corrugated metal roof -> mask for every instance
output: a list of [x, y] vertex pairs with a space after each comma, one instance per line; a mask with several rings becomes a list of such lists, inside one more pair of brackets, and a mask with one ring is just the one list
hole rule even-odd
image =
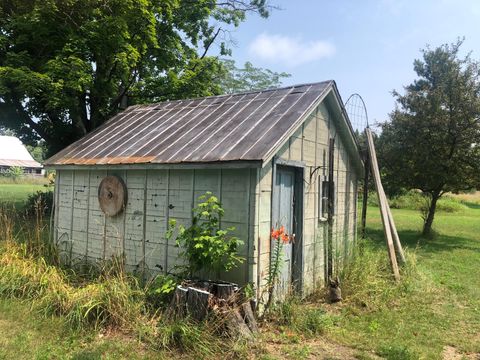
[[0, 136], [0, 166], [17, 166], [24, 167], [41, 168], [42, 165], [33, 159], [31, 155], [20, 140], [13, 136]]
[[46, 165], [68, 165], [159, 163], [183, 163], [263, 160], [286, 134], [296, 127], [332, 87], [333, 80], [319, 83], [293, 86], [279, 89], [185, 100], [171, 101], [148, 105], [133, 106], [115, 116], [102, 126], [71, 145], [46, 161]]

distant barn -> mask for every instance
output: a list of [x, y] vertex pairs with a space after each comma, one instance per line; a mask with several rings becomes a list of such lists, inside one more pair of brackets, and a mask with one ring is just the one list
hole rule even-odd
[[32, 158], [32, 157], [21, 141], [17, 138], [13, 136], [0, 136], [0, 172], [4, 172], [13, 167], [21, 167], [25, 174], [36, 175], [41, 175], [42, 173], [43, 166]]
[[[350, 253], [356, 236], [357, 198], [357, 182], [361, 175], [362, 165], [354, 135], [336, 86], [332, 80], [271, 90], [133, 106], [115, 116], [102, 126], [46, 161], [46, 165], [57, 170], [55, 197], [55, 240], [66, 257], [73, 264], [87, 260], [106, 259], [115, 254], [124, 254], [130, 270], [151, 274], [170, 271], [179, 261], [175, 239], [167, 240], [164, 235], [170, 218], [187, 225], [191, 222], [192, 208], [200, 195], [209, 190], [220, 198], [225, 210], [221, 223], [222, 227], [235, 226], [235, 235], [246, 242], [239, 252], [246, 260], [240, 267], [226, 274], [221, 274], [221, 278], [239, 283], [265, 284], [272, 248], [270, 233], [273, 226], [284, 225], [289, 233], [295, 233], [295, 242], [285, 248], [282, 280], [284, 288], [293, 283], [306, 294], [323, 284], [328, 275], [335, 272]], [[108, 216], [99, 206], [99, 184], [108, 176], [108, 182], [126, 190], [124, 210], [113, 216]], [[117, 197], [108, 190], [106, 197]]]

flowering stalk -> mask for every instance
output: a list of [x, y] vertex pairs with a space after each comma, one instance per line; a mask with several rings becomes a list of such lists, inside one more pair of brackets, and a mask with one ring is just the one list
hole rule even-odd
[[271, 305], [273, 298], [275, 287], [278, 281], [281, 270], [281, 263], [283, 256], [283, 245], [290, 243], [290, 237], [285, 231], [284, 225], [277, 229], [272, 229], [271, 233], [271, 237], [275, 242], [275, 247], [271, 262], [270, 262], [268, 278], [267, 279], [268, 299], [265, 307], [268, 309]]

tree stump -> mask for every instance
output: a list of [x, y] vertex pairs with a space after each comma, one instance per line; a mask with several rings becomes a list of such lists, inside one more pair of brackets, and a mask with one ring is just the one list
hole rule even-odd
[[186, 316], [187, 296], [188, 292], [188, 288], [178, 285], [175, 290], [170, 307], [168, 313], [169, 317], [178, 317], [182, 318]]
[[228, 300], [234, 295], [236, 287], [236, 285], [232, 284], [223, 284], [219, 283], [214, 285], [214, 290], [215, 294], [219, 299]]
[[250, 301], [249, 301], [242, 304], [241, 307], [242, 312], [244, 321], [245, 322], [252, 333], [256, 333], [259, 331], [257, 323], [251, 306]]
[[189, 316], [197, 321], [203, 321], [211, 312], [215, 315], [218, 322], [225, 332], [230, 336], [235, 336], [247, 339], [253, 338], [253, 334], [258, 332], [258, 327], [251, 304], [251, 299], [245, 299], [245, 296], [239, 291], [239, 287], [235, 284], [229, 283], [220, 283], [200, 281], [190, 281], [176, 287], [167, 315], [172, 318], [182, 318]]
[[235, 309], [228, 310], [225, 315], [225, 323], [227, 330], [230, 335], [237, 336], [246, 339], [251, 339], [253, 336], [252, 332], [245, 322], [242, 316], [237, 308], [233, 308]]
[[208, 313], [209, 301], [212, 294], [208, 291], [197, 289], [192, 287], [188, 287], [187, 300], [187, 311], [190, 316], [198, 321], [204, 320]]

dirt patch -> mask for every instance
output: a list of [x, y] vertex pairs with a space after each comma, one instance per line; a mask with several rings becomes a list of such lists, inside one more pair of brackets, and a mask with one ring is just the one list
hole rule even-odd
[[464, 359], [473, 360], [480, 360], [480, 353], [463, 353], [458, 351], [455, 347], [451, 346], [446, 346], [443, 348], [442, 355], [442, 359], [445, 360], [460, 360]]
[[294, 341], [291, 343], [278, 342], [272, 341], [262, 342], [262, 354], [256, 358], [261, 358], [268, 354], [268, 358], [281, 359], [300, 359], [339, 360], [352, 360], [361, 358], [364, 359], [382, 359], [371, 352], [366, 353], [337, 343], [320, 338], [309, 340]]

